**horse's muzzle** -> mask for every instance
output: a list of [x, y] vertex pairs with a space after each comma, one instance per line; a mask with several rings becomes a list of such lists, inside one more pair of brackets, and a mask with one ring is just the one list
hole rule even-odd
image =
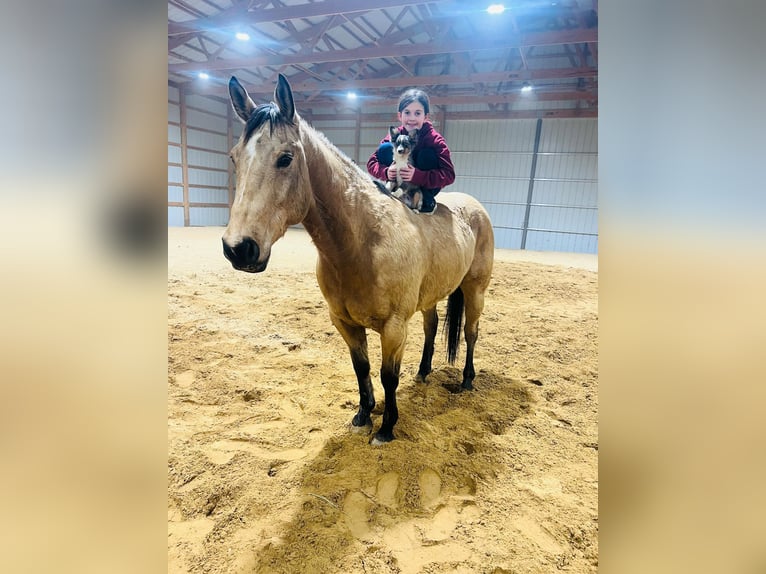
[[261, 262], [258, 261], [260, 254], [260, 249], [257, 243], [251, 238], [245, 237], [242, 241], [233, 247], [228, 244], [222, 238], [224, 256], [230, 261], [235, 269], [253, 273], [261, 272], [265, 270], [268, 264], [268, 258]]

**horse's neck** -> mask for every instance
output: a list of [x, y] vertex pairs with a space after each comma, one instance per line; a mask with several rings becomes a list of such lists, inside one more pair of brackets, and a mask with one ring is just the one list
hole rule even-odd
[[365, 177], [354, 164], [335, 149], [329, 141], [309, 126], [302, 126], [302, 137], [307, 159], [309, 175], [314, 201], [303, 223], [320, 253], [327, 259], [341, 266], [350, 245], [358, 244], [349, 240], [364, 229], [364, 221], [365, 215], [358, 202], [350, 200], [347, 190], [360, 187], [364, 184], [358, 179]]

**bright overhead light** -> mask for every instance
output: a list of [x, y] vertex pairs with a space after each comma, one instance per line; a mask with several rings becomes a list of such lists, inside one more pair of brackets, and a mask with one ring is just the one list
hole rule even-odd
[[205, 72], [200, 72], [198, 75], [199, 78], [204, 80], [209, 79], [209, 75]]
[[357, 98], [357, 94], [355, 92], [351, 91], [348, 91], [346, 95], [348, 100], [354, 100]]
[[526, 93], [530, 92], [534, 89], [533, 88], [529, 83], [525, 82], [524, 83], [521, 88], [521, 92]]
[[504, 12], [505, 10], [505, 6], [501, 4], [492, 4], [487, 8], [487, 12], [490, 14], [500, 14]]
[[250, 39], [250, 35], [244, 32], [237, 32], [235, 36], [237, 40], [245, 41], [249, 41]]

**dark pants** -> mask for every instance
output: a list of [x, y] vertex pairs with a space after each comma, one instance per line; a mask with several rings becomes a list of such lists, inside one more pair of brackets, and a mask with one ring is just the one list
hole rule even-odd
[[[418, 151], [413, 158], [413, 166], [420, 170], [424, 171], [438, 168], [439, 163], [437, 153], [431, 148], [425, 148]], [[379, 163], [389, 167], [393, 162], [393, 144], [389, 142], [384, 142], [379, 147], [376, 154]], [[440, 188], [423, 189], [424, 195], [430, 196], [431, 199], [440, 192]]]

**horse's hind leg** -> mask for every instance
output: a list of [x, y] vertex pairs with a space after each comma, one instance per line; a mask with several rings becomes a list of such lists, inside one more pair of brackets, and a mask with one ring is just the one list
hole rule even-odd
[[475, 373], [473, 362], [474, 350], [478, 337], [478, 329], [479, 319], [484, 307], [484, 289], [476, 285], [466, 286], [465, 283], [462, 287], [465, 297], [465, 320], [464, 333], [467, 349], [465, 366], [463, 372], [463, 380], [461, 386], [463, 389], [472, 390]]
[[432, 359], [434, 352], [434, 344], [439, 321], [436, 307], [422, 311], [423, 319], [423, 328], [425, 337], [421, 361], [416, 379], [421, 382], [425, 382], [426, 376], [432, 371]]
[[358, 412], [352, 419], [352, 427], [371, 427], [372, 423], [370, 414], [375, 405], [374, 393], [370, 377], [370, 365], [368, 356], [367, 339], [364, 327], [348, 324], [335, 317], [331, 317], [333, 323], [349, 347], [353, 366], [358, 382], [360, 399]]

